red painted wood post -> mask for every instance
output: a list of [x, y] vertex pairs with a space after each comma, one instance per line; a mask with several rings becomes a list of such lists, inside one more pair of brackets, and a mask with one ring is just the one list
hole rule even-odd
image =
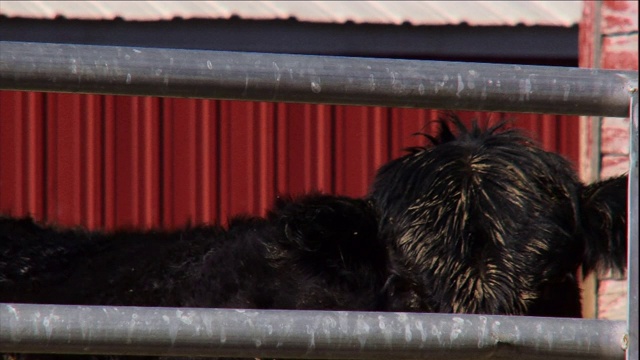
[[[638, 70], [638, 1], [584, 1], [583, 16], [580, 25], [579, 63], [581, 67], [587, 67], [611, 69]], [[580, 168], [583, 179], [592, 180], [597, 177], [604, 179], [628, 171], [629, 139], [629, 119], [604, 117], [596, 126], [585, 126], [583, 121], [583, 132]], [[599, 318], [612, 319], [626, 319], [626, 280], [607, 274], [599, 276], [593, 315]], [[598, 137], [599, 141], [593, 141], [593, 137]], [[598, 143], [599, 147], [595, 149], [593, 145]], [[589, 294], [585, 294], [585, 298], [589, 299]]]

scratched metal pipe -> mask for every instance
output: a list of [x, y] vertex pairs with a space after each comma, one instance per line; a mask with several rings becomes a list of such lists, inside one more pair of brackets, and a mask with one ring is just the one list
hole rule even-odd
[[468, 110], [592, 115], [622, 117], [628, 116], [629, 84], [637, 81], [639, 72], [555, 67], [384, 59], [191, 50], [41, 43], [0, 42], [0, 89], [13, 90], [200, 98], [253, 100], [260, 101], [346, 104]]
[[639, 257], [639, 216], [640, 210], [638, 204], [639, 192], [639, 143], [640, 139], [639, 132], [639, 100], [638, 89], [636, 85], [636, 90], [631, 97], [630, 108], [630, 116], [629, 175], [628, 195], [629, 193], [628, 210], [628, 265], [627, 270], [628, 292], [627, 314], [629, 338], [628, 337], [629, 347], [627, 354], [627, 360], [633, 360], [638, 359], [640, 354], [639, 333], [640, 326], [638, 305], [639, 301], [639, 285], [640, 281], [639, 277], [640, 268]]
[[51, 305], [15, 304], [0, 304], [0, 353], [44, 353], [130, 355], [265, 357], [322, 359], [444, 359], [448, 360], [476, 358], [537, 359], [624, 359], [626, 322], [596, 320], [443, 314], [254, 310]]

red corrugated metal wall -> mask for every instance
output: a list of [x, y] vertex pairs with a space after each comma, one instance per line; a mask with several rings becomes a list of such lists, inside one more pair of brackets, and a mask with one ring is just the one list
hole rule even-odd
[[[193, 223], [217, 221], [223, 223], [231, 216], [242, 213], [264, 214], [278, 194], [297, 194], [314, 190], [337, 194], [360, 196], [365, 194], [378, 166], [402, 154], [402, 148], [423, 143], [421, 139], [410, 134], [431, 129], [437, 111], [411, 109], [202, 100], [1, 91], [0, 99], [0, 213], [18, 216], [32, 214], [35, 218], [68, 225], [81, 225], [93, 228], [110, 228], [127, 226], [170, 227]], [[559, 152], [576, 162], [578, 154], [578, 120], [574, 117], [542, 115], [463, 113], [465, 120], [474, 117], [491, 121], [505, 117], [516, 118], [516, 126], [524, 128], [540, 140], [546, 149]]]

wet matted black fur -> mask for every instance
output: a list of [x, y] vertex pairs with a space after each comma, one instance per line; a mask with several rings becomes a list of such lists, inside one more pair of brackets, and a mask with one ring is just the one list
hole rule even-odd
[[281, 199], [265, 218], [243, 217], [230, 221], [228, 230], [215, 226], [189, 227], [173, 231], [129, 231], [103, 232], [79, 229], [62, 229], [38, 224], [30, 219], [0, 217], [0, 302], [204, 307], [233, 308], [382, 310], [387, 307], [381, 290], [386, 280], [387, 253], [377, 234], [376, 212], [365, 200], [343, 197], [314, 194], [294, 199]]
[[[311, 194], [294, 199], [282, 198], [265, 218], [239, 217], [231, 221], [227, 230], [217, 226], [188, 227], [173, 231], [125, 231], [105, 232], [58, 228], [39, 224], [28, 218], [0, 217], [0, 302], [104, 305], [283, 309], [385, 310], [387, 299], [382, 290], [387, 276], [387, 250], [378, 235], [376, 212], [366, 200], [318, 194]], [[149, 359], [149, 357], [79, 356], [31, 354], [5, 355], [5, 359]]]
[[580, 182], [570, 163], [557, 154], [545, 151], [529, 138], [503, 123], [483, 130], [475, 123], [467, 129], [455, 116], [441, 122], [441, 134], [436, 137], [428, 136], [433, 146], [411, 148], [409, 154], [390, 162], [379, 170], [369, 196], [381, 213], [380, 227], [382, 237], [388, 239], [393, 267], [387, 286], [391, 310], [436, 312], [581, 317], [581, 297], [576, 277], [580, 266], [586, 274], [598, 268], [624, 271], [626, 260], [626, 231], [627, 177], [623, 176], [587, 185]]

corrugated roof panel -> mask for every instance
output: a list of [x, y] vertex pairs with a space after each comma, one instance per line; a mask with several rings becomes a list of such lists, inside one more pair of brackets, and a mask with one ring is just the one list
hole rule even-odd
[[[271, 2], [267, 1], [215, 1], [213, 2], [206, 2], [210, 5], [216, 5], [225, 11], [223, 18], [227, 18], [231, 16], [237, 16], [241, 18], [254, 19], [279, 19], [289, 17], [286, 13], [281, 10]], [[211, 12], [203, 15], [203, 17], [220, 17], [216, 14]]]
[[[97, 1], [94, 3], [99, 3], [103, 14], [110, 14], [109, 18], [120, 17], [124, 19], [135, 18], [149, 18], [151, 19], [156, 18], [163, 19], [176, 17], [177, 9], [172, 9], [166, 5], [159, 4], [155, 2], [133, 1], [127, 2], [126, 7], [119, 6], [113, 2], [103, 1]], [[99, 18], [99, 13], [95, 13], [94, 17]]]
[[[46, 15], [49, 17], [63, 16], [69, 18], [84, 18], [99, 19], [103, 18], [102, 14], [106, 13], [106, 9], [102, 6], [102, 2], [90, 1], [54, 1], [50, 2], [44, 1], [35, 1], [34, 4], [47, 9]], [[134, 4], [131, 9], [127, 9], [127, 13], [135, 13], [136, 6]], [[10, 7], [3, 3], [2, 8], [3, 13], [5, 8]]]
[[474, 1], [462, 1], [456, 2], [456, 6], [452, 6], [448, 2], [436, 1], [434, 2], [427, 2], [431, 12], [437, 12], [440, 16], [444, 17], [445, 21], [438, 22], [434, 22], [433, 25], [457, 25], [465, 22], [471, 25], [499, 25], [512, 25], [509, 21], [510, 15], [504, 14], [504, 19], [484, 6], [478, 6], [478, 2]]
[[39, 18], [51, 18], [56, 16], [56, 11], [39, 1], [35, 1], [31, 2], [27, 1], [16, 1], [9, 4], [2, 3], [0, 7], [0, 14], [12, 17]]
[[519, 4], [517, 3], [505, 1], [500, 2], [492, 1], [482, 1], [481, 4], [488, 10], [494, 13], [497, 17], [504, 13], [509, 14], [509, 21], [508, 25], [516, 25], [519, 23], [533, 23], [543, 25], [547, 25], [548, 23], [556, 23], [559, 19], [553, 14], [548, 14], [534, 3]]
[[356, 1], [352, 3], [350, 2], [328, 2], [318, 1], [317, 4], [322, 7], [335, 18], [335, 22], [341, 22], [352, 21], [356, 23], [394, 23], [393, 14], [387, 12], [381, 11], [370, 4], [375, 2], [364, 2]]
[[415, 2], [381, 1], [378, 5], [389, 13], [395, 14], [398, 18], [397, 23], [408, 22], [406, 23], [424, 24], [424, 18], [429, 17], [428, 25], [437, 25], [458, 24], [460, 21], [454, 11], [451, 11], [452, 7], [445, 2], [423, 2], [419, 1]]
[[549, 17], [554, 16], [560, 21], [564, 22], [566, 24], [570, 24], [577, 23], [580, 19], [582, 15], [582, 4], [578, 4], [581, 6], [576, 6], [575, 1], [559, 1], [555, 2], [545, 1], [531, 1], [534, 3], [540, 8], [545, 10]]
[[178, 17], [187, 19], [197, 18], [225, 19], [235, 16], [245, 19], [282, 19], [293, 18], [307, 22], [342, 23], [349, 21], [357, 23], [399, 24], [408, 23], [415, 25], [456, 25], [462, 23], [478, 26], [485, 25], [514, 25], [518, 24], [533, 25], [570, 26], [578, 23], [582, 9], [582, 1], [125, 1], [3, 1], [0, 14], [11, 17], [42, 18], [54, 18], [58, 16], [75, 19], [113, 19], [117, 17], [132, 21], [169, 20]]
[[301, 21], [324, 22], [337, 22], [330, 8], [322, 5], [323, 1], [275, 1], [277, 2], [269, 1], [272, 7], [279, 9], [282, 14], [281, 18], [295, 18]]

